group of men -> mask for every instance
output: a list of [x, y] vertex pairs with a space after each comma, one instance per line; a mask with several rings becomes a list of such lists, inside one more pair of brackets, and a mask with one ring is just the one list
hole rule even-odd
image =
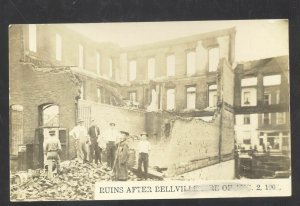
[[[121, 181], [126, 181], [128, 178], [128, 163], [130, 152], [128, 144], [126, 141], [130, 135], [128, 131], [118, 131], [114, 122], [109, 123], [109, 127], [102, 132], [96, 124], [95, 120], [91, 120], [91, 125], [88, 130], [85, 128], [83, 120], [78, 120], [78, 124], [70, 131], [70, 136], [74, 138], [75, 142], [76, 156], [82, 163], [95, 161], [95, 164], [102, 164], [102, 160], [101, 155], [102, 151], [106, 151], [107, 166], [108, 170], [113, 170], [115, 179]], [[142, 178], [147, 179], [149, 160], [150, 144], [148, 140], [148, 134], [144, 132], [141, 135], [141, 140], [138, 145], [138, 152], [139, 156], [138, 163], [138, 170]], [[142, 173], [142, 165], [144, 170]]]

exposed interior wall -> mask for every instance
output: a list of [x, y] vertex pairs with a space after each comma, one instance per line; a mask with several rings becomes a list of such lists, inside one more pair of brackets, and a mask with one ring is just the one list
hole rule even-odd
[[200, 168], [216, 162], [214, 161], [218, 159], [219, 152], [220, 116], [219, 114], [212, 122], [206, 122], [202, 120], [198, 120], [193, 118], [189, 119], [184, 119], [182, 118], [175, 120], [173, 126], [171, 134], [171, 139], [168, 145], [168, 154], [166, 160], [168, 164], [168, 173], [171, 177], [176, 174], [180, 174]]
[[221, 63], [220, 74], [219, 86], [220, 92], [219, 98], [221, 99], [222, 109], [221, 113], [220, 140], [220, 156], [221, 160], [227, 160], [233, 158], [234, 136], [234, 113], [233, 109], [234, 97], [234, 72], [228, 62], [224, 58]]
[[[91, 101], [78, 100], [78, 108], [85, 107], [90, 107], [90, 110], [85, 111], [90, 113], [90, 117], [95, 119], [100, 129], [100, 133], [109, 127], [109, 122], [115, 122], [117, 130], [124, 130], [128, 131], [132, 135], [138, 135], [145, 130], [145, 112], [136, 110], [132, 110], [114, 106], [103, 104], [98, 103]], [[87, 128], [89, 125], [89, 121], [86, 124]]]
[[168, 174], [172, 176], [173, 175], [185, 173], [191, 171], [213, 164], [232, 159], [233, 158], [234, 140], [234, 126], [233, 101], [233, 93], [234, 87], [233, 83], [228, 82], [234, 82], [234, 74], [225, 60], [219, 66], [218, 92], [219, 96], [219, 106], [212, 121], [207, 122], [200, 119], [190, 118], [179, 118], [175, 119], [172, 125], [171, 138], [168, 144], [168, 152], [167, 150], [168, 158]]

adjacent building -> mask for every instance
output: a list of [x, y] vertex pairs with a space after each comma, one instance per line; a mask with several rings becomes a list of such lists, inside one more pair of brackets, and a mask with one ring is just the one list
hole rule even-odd
[[235, 114], [235, 132], [237, 143], [243, 147], [249, 148], [251, 146], [252, 148], [256, 147], [260, 150], [267, 149], [268, 146], [273, 151], [290, 151], [290, 126], [289, 95], [289, 79], [288, 56], [280, 56], [242, 63], [237, 65], [235, 69], [235, 96], [234, 100]]

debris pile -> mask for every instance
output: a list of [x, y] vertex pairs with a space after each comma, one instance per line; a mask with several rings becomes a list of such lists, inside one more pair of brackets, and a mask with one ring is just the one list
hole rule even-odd
[[[28, 201], [45, 200], [92, 200], [94, 195], [94, 183], [98, 181], [113, 181], [113, 172], [105, 165], [107, 164], [100, 165], [85, 163], [81, 163], [76, 160], [72, 160], [61, 163], [61, 170], [60, 174], [56, 176], [52, 179], [47, 178], [47, 172], [42, 172], [38, 175], [33, 176], [24, 182], [18, 184], [14, 182], [11, 185], [11, 200], [19, 201], [22, 200]], [[128, 173], [128, 181], [136, 181], [140, 179], [130, 171]]]

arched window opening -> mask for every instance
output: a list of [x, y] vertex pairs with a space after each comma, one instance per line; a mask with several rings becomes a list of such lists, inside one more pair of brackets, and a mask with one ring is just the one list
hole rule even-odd
[[59, 106], [52, 103], [48, 103], [39, 106], [39, 117], [40, 115], [39, 122], [39, 126], [48, 127], [54, 127], [59, 126]]

